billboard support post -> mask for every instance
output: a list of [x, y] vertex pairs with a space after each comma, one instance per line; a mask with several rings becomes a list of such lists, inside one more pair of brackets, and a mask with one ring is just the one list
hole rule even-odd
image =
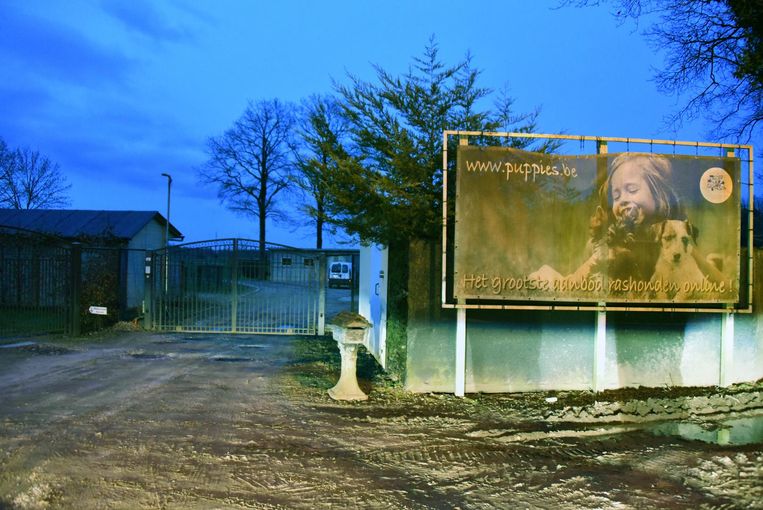
[[464, 397], [465, 393], [466, 337], [466, 309], [460, 307], [457, 311], [456, 342], [456, 356], [455, 379], [455, 395], [459, 397]]
[[[455, 387], [454, 392], [457, 397], [465, 397], [465, 382], [466, 360], [466, 308], [459, 308], [457, 311], [456, 346]], [[465, 135], [459, 138], [459, 145], [463, 146], [468, 145], [468, 139]]]
[[[721, 325], [722, 329], [721, 334], [720, 361], [719, 386], [724, 387], [730, 386], [733, 382], [730, 375], [733, 374], [734, 355], [734, 312], [731, 308], [722, 317]], [[727, 157], [734, 157], [734, 150], [727, 150]], [[753, 248], [750, 244], [749, 251]]]
[[606, 310], [599, 310], [597, 313], [596, 335], [595, 339], [594, 356], [593, 391], [598, 392], [604, 390], [604, 383], [605, 379], [604, 375], [606, 364]]
[[729, 312], [722, 315], [721, 326], [720, 365], [719, 382], [719, 386], [723, 387], [727, 387], [733, 384], [732, 375], [734, 373], [733, 369], [734, 359], [734, 312]]
[[[600, 309], [596, 312], [597, 316], [596, 329], [595, 333], [593, 378], [592, 385], [595, 392], [604, 390], [604, 375], [606, 364], [606, 328], [607, 320], [606, 303], [599, 303]], [[597, 154], [608, 154], [608, 146], [606, 141], [598, 140], [596, 144]], [[602, 172], [606, 175], [607, 169], [604, 163], [601, 168], [597, 168], [597, 172]]]

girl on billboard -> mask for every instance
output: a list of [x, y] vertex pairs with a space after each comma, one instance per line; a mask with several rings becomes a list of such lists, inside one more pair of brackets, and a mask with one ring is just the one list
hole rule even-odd
[[[606, 278], [611, 280], [649, 282], [653, 276], [661, 254], [663, 239], [673, 234], [664, 235], [665, 224], [675, 222], [683, 226], [693, 246], [698, 231], [689, 223], [680, 198], [674, 188], [670, 161], [664, 156], [648, 153], [622, 153], [613, 160], [606, 180], [600, 189], [598, 205], [589, 222], [588, 259], [571, 274], [563, 276], [546, 265], [534, 274], [536, 278], [545, 279], [560, 279], [572, 282]], [[717, 268], [705, 261], [697, 250], [691, 250], [691, 263], [701, 271], [701, 278], [707, 277], [712, 281], [720, 280], [722, 276]], [[635, 297], [632, 292], [625, 292], [631, 297]]]

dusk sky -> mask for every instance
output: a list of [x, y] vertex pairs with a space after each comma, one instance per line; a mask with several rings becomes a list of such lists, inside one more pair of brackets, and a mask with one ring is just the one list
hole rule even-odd
[[[374, 63], [392, 72], [405, 72], [414, 56], [420, 55], [432, 35], [437, 39], [442, 60], [452, 65], [471, 52], [475, 68], [482, 69], [481, 85], [498, 90], [507, 84], [519, 112], [542, 107], [539, 132], [706, 141], [709, 126], [697, 121], [673, 131], [663, 120], [681, 104], [680, 99], [659, 94], [651, 77], [664, 58], [641, 35], [649, 20], [619, 24], [607, 8], [556, 8], [558, 1], [385, 1], [109, 0], [0, 0], [0, 135], [11, 148], [29, 146], [57, 162], [71, 184], [72, 209], [156, 210], [166, 214], [166, 172], [173, 175], [171, 220], [190, 241], [229, 237], [257, 238], [256, 222], [227, 211], [217, 198], [216, 189], [199, 185], [197, 170], [206, 160], [206, 139], [222, 134], [243, 113], [248, 101], [273, 98], [296, 102], [312, 94], [332, 93], [332, 82], [347, 83], [347, 72], [372, 81]], [[315, 246], [312, 229], [271, 225], [267, 241], [303, 247]], [[337, 246], [337, 239], [328, 238], [327, 246]]]

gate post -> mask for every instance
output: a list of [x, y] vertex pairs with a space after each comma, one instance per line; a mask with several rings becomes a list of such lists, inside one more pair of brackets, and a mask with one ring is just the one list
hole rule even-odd
[[118, 265], [119, 271], [118, 292], [119, 320], [125, 320], [129, 318], [127, 314], [129, 306], [129, 291], [128, 272], [130, 253], [126, 247], [120, 247], [118, 253]]
[[231, 283], [232, 287], [231, 302], [231, 330], [234, 334], [237, 330], [237, 320], [238, 298], [238, 238], [233, 239], [233, 247], [231, 265]]
[[350, 288], [351, 286], [351, 308], [353, 312], [359, 312], [359, 298], [360, 300], [359, 291], [359, 279], [360, 258], [359, 254], [352, 254], [351, 259], [352, 264], [351, 281]]
[[145, 258], [145, 267], [144, 272], [145, 276], [144, 283], [144, 301], [143, 305], [144, 317], [144, 329], [153, 329], [153, 316], [152, 312], [153, 308], [153, 287], [154, 283], [153, 270], [153, 257], [152, 253], [146, 253]]
[[81, 253], [81, 244], [76, 242], [71, 244], [70, 275], [71, 287], [70, 300], [70, 323], [71, 327], [69, 332], [71, 336], [79, 336], [81, 332], [80, 301], [81, 299], [81, 264], [82, 260]]
[[326, 298], [326, 288], [328, 283], [327, 272], [327, 257], [325, 252], [319, 253], [319, 272], [318, 277], [319, 291], [318, 314], [318, 325], [317, 334], [321, 336], [325, 335], [325, 320]]

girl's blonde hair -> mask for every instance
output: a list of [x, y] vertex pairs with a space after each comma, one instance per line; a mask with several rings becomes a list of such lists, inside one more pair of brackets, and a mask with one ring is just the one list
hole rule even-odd
[[600, 191], [600, 196], [602, 203], [607, 205], [611, 211], [612, 198], [610, 186], [613, 175], [626, 163], [641, 160], [642, 164], [639, 167], [654, 199], [656, 207], [654, 221], [660, 221], [668, 219], [687, 219], [679, 197], [674, 188], [672, 177], [672, 169], [670, 161], [664, 156], [650, 153], [621, 153], [612, 162], [608, 176]]

